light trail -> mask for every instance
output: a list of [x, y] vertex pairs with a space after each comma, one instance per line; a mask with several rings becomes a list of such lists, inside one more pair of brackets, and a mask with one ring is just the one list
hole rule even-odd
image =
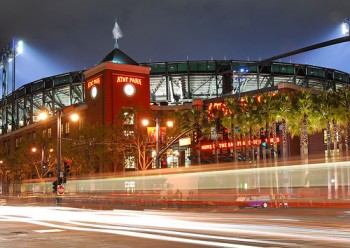
[[[70, 230], [86, 232], [96, 232], [150, 239], [218, 247], [240, 247], [244, 248], [266, 246], [290, 247], [297, 246], [295, 242], [302, 240], [317, 242], [323, 241], [329, 243], [343, 244], [345, 247], [350, 245], [349, 233], [346, 229], [340, 230], [336, 230], [323, 227], [319, 227], [311, 229], [303, 226], [299, 227], [291, 226], [292, 224], [300, 221], [294, 219], [280, 218], [248, 218], [252, 221], [260, 221], [265, 220], [266, 224], [236, 224], [231, 217], [232, 223], [221, 223], [217, 215], [198, 213], [194, 214], [190, 213], [181, 213], [150, 211], [103, 211], [81, 210], [65, 208], [27, 207], [16, 207], [2, 206], [0, 209], [0, 221], [23, 222], [52, 228], [52, 232], [57, 232], [60, 230]], [[272, 226], [268, 221], [280, 221]], [[38, 230], [37, 232], [50, 232], [50, 229], [46, 230]], [[254, 237], [252, 238], [243, 238], [241, 235]], [[224, 215], [220, 215], [222, 220], [226, 219]], [[236, 242], [248, 244], [231, 244]], [[289, 242], [282, 242], [286, 238]], [[192, 220], [187, 220], [190, 218], [195, 218]], [[290, 224], [286, 227], [284, 224]]]

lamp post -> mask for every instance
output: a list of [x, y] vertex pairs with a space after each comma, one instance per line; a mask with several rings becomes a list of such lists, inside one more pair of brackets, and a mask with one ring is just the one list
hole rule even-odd
[[3, 170], [2, 166], [3, 164], [3, 160], [0, 160], [0, 195], [4, 194], [3, 193], [2, 188], [3, 190], [3, 184], [2, 186], [3, 180], [3, 171], [1, 170]]
[[[63, 173], [61, 169], [61, 162], [62, 138], [62, 115], [65, 109], [58, 109], [57, 112], [57, 185], [61, 185], [63, 182]], [[70, 114], [70, 119], [75, 122], [79, 120], [79, 115], [75, 113], [74, 112], [71, 116]], [[67, 110], [69, 108], [68, 106]], [[68, 112], [70, 112], [69, 109]]]
[[[44, 159], [45, 155], [44, 157], [45, 151], [44, 153], [45, 147], [46, 146], [42, 145], [41, 150], [41, 178], [43, 178], [44, 172], [44, 166], [45, 162]], [[37, 152], [37, 148], [35, 147], [34, 147], [31, 149], [33, 153], [36, 153]]]
[[160, 163], [159, 163], [160, 161], [159, 156], [158, 158], [160, 141], [159, 136], [160, 135], [159, 124], [160, 118], [158, 117], [157, 116], [155, 120], [156, 122], [156, 168], [161, 168]]
[[[159, 155], [160, 149], [160, 122], [161, 118], [160, 117], [156, 117], [155, 120], [156, 128], [155, 126], [155, 131], [156, 139], [155, 137], [156, 145], [156, 168], [161, 168]], [[142, 121], [142, 125], [144, 126], [148, 126], [149, 122], [147, 119], [143, 119]], [[167, 121], [167, 125], [168, 127], [172, 127], [173, 126], [173, 122], [171, 121]]]
[[60, 179], [61, 177], [61, 131], [62, 113], [62, 109], [59, 109], [57, 112], [57, 185], [60, 185], [61, 183]]
[[[62, 130], [62, 115], [64, 111], [70, 112], [69, 110], [75, 108], [73, 107], [68, 107], [65, 109], [58, 109], [57, 112], [57, 185], [61, 185], [63, 180], [60, 179], [63, 178], [63, 174], [61, 171], [61, 156], [62, 142], [61, 144], [62, 138], [62, 134], [61, 136]], [[38, 116], [40, 120], [44, 120], [48, 118], [48, 114], [45, 110], [40, 112]], [[71, 120], [75, 122], [79, 120], [79, 115], [75, 113], [70, 116]], [[42, 162], [42, 166], [44, 162], [44, 152], [42, 149], [42, 157], [43, 155]]]

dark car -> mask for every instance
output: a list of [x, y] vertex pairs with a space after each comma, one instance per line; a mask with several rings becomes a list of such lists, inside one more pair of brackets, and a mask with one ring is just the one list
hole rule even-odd
[[265, 195], [259, 195], [257, 196], [241, 196], [236, 199], [236, 202], [239, 208], [244, 209], [242, 208], [248, 207], [259, 208], [257, 207], [267, 208], [271, 202], [270, 197], [271, 196]]

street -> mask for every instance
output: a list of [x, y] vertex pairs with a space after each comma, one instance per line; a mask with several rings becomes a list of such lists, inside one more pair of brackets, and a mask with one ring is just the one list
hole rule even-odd
[[120, 210], [91, 210], [60, 207], [0, 206], [0, 233], [1, 247], [152, 247], [350, 247], [350, 241], [350, 211], [346, 209], [312, 208], [258, 209], [241, 209], [235, 208], [203, 210], [142, 210], [138, 211]]

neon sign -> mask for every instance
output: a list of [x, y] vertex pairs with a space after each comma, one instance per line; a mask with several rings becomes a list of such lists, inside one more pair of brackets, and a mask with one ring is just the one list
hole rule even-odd
[[[256, 139], [252, 140], [244, 141], [246, 140], [240, 140], [236, 141], [236, 147], [241, 147], [254, 145], [255, 146], [261, 145], [262, 144], [262, 140], [260, 139]], [[225, 141], [221, 142], [218, 142], [218, 149], [233, 148], [233, 142], [231, 141]], [[201, 145], [200, 149], [203, 151], [208, 150], [214, 150], [216, 147], [215, 143], [211, 143], [213, 144], [205, 144]], [[267, 139], [267, 138], [263, 140], [264, 142], [272, 144], [273, 142], [273, 138]], [[280, 143], [280, 138], [278, 137], [276, 137], [276, 142], [279, 143]]]
[[87, 82], [87, 87], [89, 90], [92, 86], [96, 85], [100, 85], [101, 84], [101, 80], [99, 76], [98, 78], [93, 79]]
[[116, 81], [118, 83], [131, 83], [135, 84], [142, 85], [142, 79], [140, 78], [135, 77], [123, 76], [117, 76]]

